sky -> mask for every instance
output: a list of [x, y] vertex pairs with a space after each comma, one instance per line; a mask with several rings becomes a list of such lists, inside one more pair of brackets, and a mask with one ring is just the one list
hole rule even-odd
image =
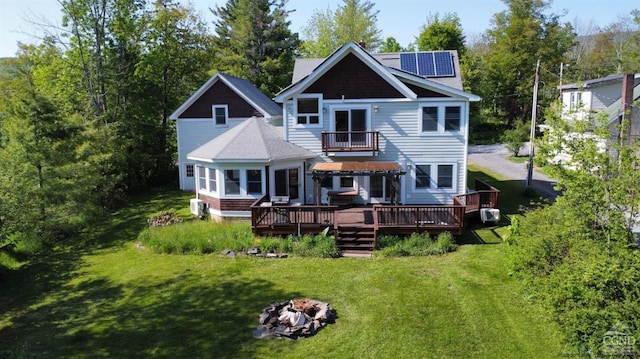
[[[382, 38], [394, 37], [403, 47], [414, 41], [430, 14], [438, 13], [442, 16], [447, 13], [455, 13], [460, 18], [463, 29], [468, 40], [472, 40], [491, 27], [490, 22], [494, 14], [506, 9], [506, 5], [500, 0], [371, 0], [375, 5], [375, 9], [379, 11], [377, 24], [382, 33]], [[60, 7], [57, 0], [0, 0], [0, 57], [14, 56], [18, 49], [17, 42], [28, 43], [37, 43], [43, 32], [38, 26], [31, 25], [34, 21], [60, 25], [61, 19]], [[605, 26], [618, 20], [620, 16], [629, 15], [632, 9], [640, 9], [640, 3], [635, 0], [554, 0], [550, 9], [545, 13], [566, 14], [560, 18], [565, 22], [578, 23], [578, 29], [585, 28], [590, 24], [597, 26]], [[300, 32], [316, 10], [335, 9], [342, 4], [343, 0], [288, 0], [287, 9], [296, 10], [289, 15], [292, 32]], [[227, 0], [190, 0], [195, 9], [201, 13], [211, 29], [214, 18], [208, 9], [217, 5], [225, 5]], [[178, 0], [184, 4], [188, 1]]]

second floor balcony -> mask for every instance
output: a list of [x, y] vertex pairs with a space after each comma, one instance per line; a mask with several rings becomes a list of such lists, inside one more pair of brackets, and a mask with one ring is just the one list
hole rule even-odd
[[349, 153], [353, 155], [364, 152], [369, 156], [376, 155], [379, 149], [379, 131], [339, 131], [335, 132], [322, 132], [322, 150], [327, 156], [330, 153]]

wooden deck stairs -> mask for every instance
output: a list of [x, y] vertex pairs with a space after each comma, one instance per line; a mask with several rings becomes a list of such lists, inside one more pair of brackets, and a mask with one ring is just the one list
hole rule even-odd
[[372, 254], [375, 247], [375, 235], [374, 228], [371, 226], [362, 227], [345, 225], [346, 226], [340, 226], [334, 231], [337, 245], [344, 257], [370, 257]]

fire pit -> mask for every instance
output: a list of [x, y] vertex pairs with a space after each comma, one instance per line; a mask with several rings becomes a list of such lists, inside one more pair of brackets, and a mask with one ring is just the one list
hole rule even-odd
[[336, 315], [328, 303], [322, 302], [308, 298], [306, 299], [294, 299], [284, 302], [278, 303], [274, 303], [265, 308], [260, 316], [258, 328], [252, 332], [255, 338], [284, 338], [296, 339], [299, 337], [307, 337], [315, 335], [317, 331], [329, 324], [335, 322]]

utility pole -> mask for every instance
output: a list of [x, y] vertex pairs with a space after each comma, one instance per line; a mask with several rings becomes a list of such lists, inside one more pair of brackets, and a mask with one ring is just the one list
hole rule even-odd
[[532, 176], [533, 178], [533, 167], [534, 145], [536, 124], [537, 102], [539, 82], [540, 72], [540, 59], [537, 60], [533, 94], [532, 115], [531, 119], [530, 140], [530, 147], [528, 165], [528, 170], [526, 182], [526, 189], [531, 191], [533, 183]]

